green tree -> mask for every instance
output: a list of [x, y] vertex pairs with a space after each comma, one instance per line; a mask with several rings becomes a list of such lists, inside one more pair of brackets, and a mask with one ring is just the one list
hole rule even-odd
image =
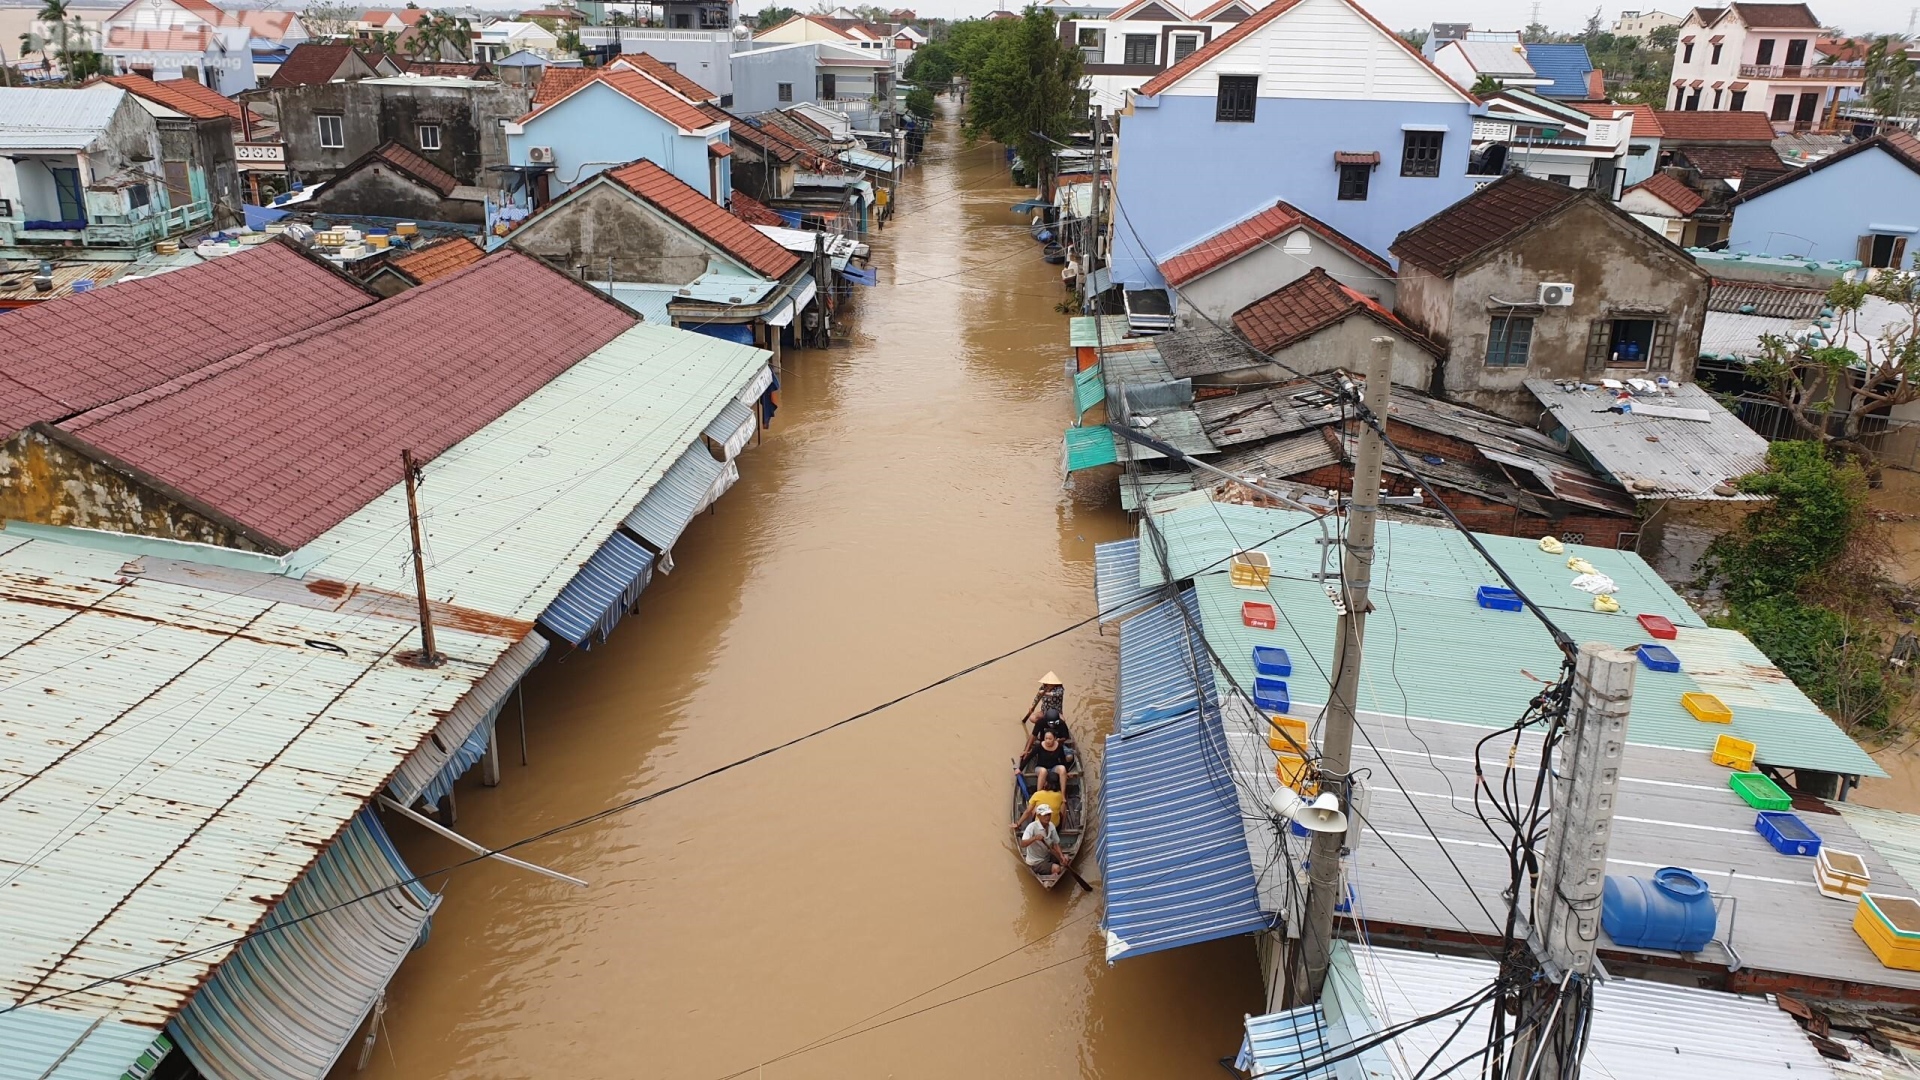
[[1671, 52], [1675, 49], [1678, 38], [1678, 25], [1667, 25], [1654, 28], [1649, 34], [1647, 40], [1648, 45], [1652, 50]]
[[1589, 40], [1599, 37], [1602, 32], [1602, 11], [1601, 7], [1596, 7], [1587, 20], [1583, 29], [1582, 38]]
[[1429, 31], [1422, 29], [1409, 29], [1396, 32], [1399, 37], [1417, 50], [1423, 49], [1429, 35]]
[[1061, 42], [1053, 13], [1030, 6], [1020, 20], [995, 20], [1009, 28], [976, 72], [969, 71], [970, 88], [964, 127], [969, 137], [985, 136], [1008, 146], [1040, 176], [1055, 146], [1086, 121], [1081, 89], [1082, 59], [1078, 49]]
[[[1760, 339], [1761, 355], [1750, 362], [1747, 371], [1766, 385], [1768, 396], [1783, 408], [1797, 428], [1808, 438], [1839, 449], [1864, 455], [1868, 452], [1861, 440], [1865, 418], [1893, 407], [1920, 399], [1920, 272], [1880, 272], [1871, 281], [1856, 283], [1842, 279], [1830, 287], [1826, 300], [1834, 314], [1830, 324], [1799, 338], [1768, 334]], [[1861, 320], [1869, 297], [1887, 301], [1905, 316], [1891, 325], [1864, 325]]]
[[934, 93], [925, 87], [915, 86], [906, 96], [905, 105], [908, 112], [923, 120], [931, 120], [938, 110]]
[[1023, 23], [1016, 20], [969, 19], [951, 25], [945, 44], [950, 48], [955, 71], [971, 79], [977, 76], [987, 63]]
[[301, 11], [301, 22], [312, 40], [319, 42], [350, 39], [354, 37], [355, 27], [361, 8], [338, 0], [314, 0]]
[[760, 11], [755, 17], [754, 26], [755, 30], [766, 30], [785, 22], [799, 13], [795, 8], [781, 6], [768, 6]]
[[1866, 52], [1863, 63], [1863, 81], [1864, 95], [1870, 108], [1882, 119], [1908, 116], [1920, 100], [1920, 80], [1916, 79], [1915, 67], [1908, 53], [1909, 43], [1904, 37], [1885, 35], [1872, 40]]
[[956, 69], [956, 61], [951, 46], [942, 42], [931, 42], [915, 50], [904, 71], [906, 81], [916, 86], [925, 87], [936, 92], [944, 89], [950, 85]]
[[1486, 73], [1480, 73], [1469, 91], [1474, 95], [1483, 97], [1497, 93], [1504, 88], [1503, 83]]
[[1523, 42], [1528, 43], [1546, 43], [1552, 40], [1553, 35], [1546, 25], [1542, 23], [1535, 22], [1527, 25], [1523, 31]]

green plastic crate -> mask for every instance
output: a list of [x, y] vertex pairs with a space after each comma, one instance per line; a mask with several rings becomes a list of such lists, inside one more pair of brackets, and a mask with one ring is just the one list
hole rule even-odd
[[1733, 773], [1729, 778], [1730, 787], [1750, 806], [1759, 810], [1790, 810], [1792, 805], [1791, 799], [1784, 790], [1763, 774], [1750, 772]]

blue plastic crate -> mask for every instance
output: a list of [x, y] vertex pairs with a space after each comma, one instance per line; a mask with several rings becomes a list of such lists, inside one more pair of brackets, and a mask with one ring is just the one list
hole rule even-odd
[[1257, 675], [1280, 679], [1290, 677], [1292, 668], [1289, 654], [1284, 648], [1271, 646], [1255, 646], [1252, 650], [1252, 657]]
[[1253, 696], [1255, 706], [1265, 712], [1286, 714], [1290, 707], [1290, 699], [1286, 683], [1278, 680], [1256, 677]]
[[1517, 593], [1510, 589], [1497, 586], [1482, 585], [1478, 588], [1476, 598], [1480, 607], [1495, 610], [1517, 612], [1522, 610], [1523, 605]]
[[1756, 817], [1755, 828], [1774, 848], [1783, 854], [1791, 856], [1813, 857], [1818, 853], [1822, 839], [1815, 833], [1794, 813], [1787, 811], [1762, 811]]
[[1669, 648], [1651, 643], [1637, 646], [1637, 652], [1641, 663], [1649, 669], [1657, 672], [1676, 673], [1680, 671], [1680, 660]]

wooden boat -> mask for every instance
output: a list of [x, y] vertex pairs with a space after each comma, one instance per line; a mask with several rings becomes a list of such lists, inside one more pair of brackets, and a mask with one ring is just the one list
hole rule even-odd
[[[1085, 830], [1085, 806], [1083, 794], [1083, 773], [1076, 740], [1076, 754], [1067, 779], [1065, 810], [1057, 827], [1061, 840], [1060, 849], [1078, 869], [1080, 849]], [[1031, 790], [1030, 773], [1019, 771], [1016, 757], [1013, 791], [1011, 822], [1017, 823], [1025, 813]], [[1026, 863], [1017, 846], [1018, 836], [1016, 832], [1016, 857], [1044, 888], [1051, 889], [1060, 881], [1065, 873], [1042, 874]]]

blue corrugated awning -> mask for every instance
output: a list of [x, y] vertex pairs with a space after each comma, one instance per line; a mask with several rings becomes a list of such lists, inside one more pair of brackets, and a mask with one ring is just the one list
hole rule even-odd
[[617, 531], [593, 555], [537, 620], [541, 626], [577, 647], [588, 648], [604, 640], [650, 580], [654, 557], [643, 546]]
[[1031, 198], [1012, 205], [1009, 210], [1014, 213], [1029, 213], [1033, 211], [1052, 206], [1051, 200], [1036, 198]]
[[803, 217], [801, 213], [797, 211], [785, 210], [775, 210], [775, 213], [783, 219], [789, 227], [796, 228], [801, 228]]
[[866, 286], [877, 286], [878, 268], [860, 268], [850, 264], [840, 270], [842, 276], [853, 282]]
[[1196, 596], [1191, 588], [1183, 589], [1178, 600], [1165, 600], [1121, 623], [1119, 651], [1118, 728], [1123, 733], [1198, 709], [1217, 716], [1217, 691], [1210, 658], [1201, 635]]
[[1331, 1052], [1332, 1035], [1324, 1009], [1318, 1004], [1246, 1019], [1244, 1042], [1234, 1065], [1255, 1078], [1284, 1076], [1289, 1080], [1336, 1080], [1336, 1068], [1325, 1061]]
[[1106, 896], [1107, 961], [1261, 930], [1271, 925], [1271, 917], [1262, 912], [1224, 735], [1216, 713], [1195, 712], [1133, 733], [1109, 736], [1106, 743], [1102, 792], [1105, 823], [1100, 845]]
[[1122, 618], [1155, 599], [1161, 591], [1159, 586], [1143, 587], [1140, 583], [1138, 538], [1096, 545], [1095, 587], [1097, 608], [1102, 623]]
[[425, 940], [429, 919], [441, 900], [413, 877], [372, 811], [363, 809], [270, 913], [260, 929], [219, 966], [167, 1029], [199, 1072], [208, 1077], [274, 1077], [292, 1080], [321, 1080], [353, 1038], [407, 953]]
[[707, 494], [726, 471], [726, 465], [715, 460], [704, 444], [695, 444], [677, 460], [624, 522], [626, 528], [661, 552], [669, 551], [693, 518], [703, 508]]

